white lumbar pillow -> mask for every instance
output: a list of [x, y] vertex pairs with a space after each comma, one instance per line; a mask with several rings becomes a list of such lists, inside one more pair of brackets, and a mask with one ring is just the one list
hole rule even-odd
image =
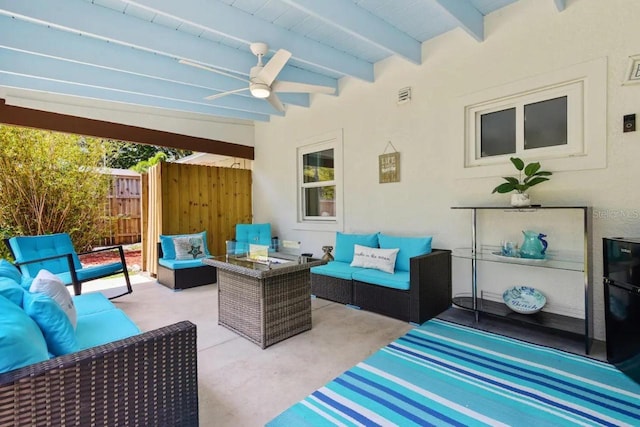
[[66, 314], [74, 328], [76, 328], [77, 320], [77, 314], [73, 300], [66, 287], [60, 279], [55, 274], [43, 269], [38, 272], [31, 285], [29, 291], [32, 293], [41, 293], [45, 294], [57, 302]]
[[356, 244], [354, 247], [354, 255], [352, 263], [350, 265], [353, 267], [358, 267], [378, 269], [378, 270], [389, 273], [394, 273], [395, 263], [399, 248], [393, 249], [385, 249], [373, 248]]

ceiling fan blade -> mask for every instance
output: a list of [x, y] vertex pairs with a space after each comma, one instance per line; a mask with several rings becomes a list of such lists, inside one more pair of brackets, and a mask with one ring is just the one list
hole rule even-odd
[[282, 81], [276, 80], [271, 86], [273, 92], [282, 92], [305, 93], [318, 93], [335, 94], [335, 88], [324, 86], [315, 85], [295, 82], [286, 81]]
[[281, 112], [285, 112], [285, 107], [275, 93], [272, 92], [270, 96], [265, 99], [277, 110]]
[[244, 91], [249, 90], [248, 86], [247, 88], [243, 88], [219, 93], [205, 97], [204, 99], [208, 100], [212, 100], [223, 97], [224, 96]]
[[268, 85], [271, 85], [287, 62], [292, 54], [288, 51], [283, 49], [279, 49], [273, 56], [269, 61], [263, 68], [256, 77], [261, 81]]
[[199, 68], [219, 74], [225, 76], [236, 79], [242, 81], [246, 83], [250, 81], [249, 80], [237, 76], [214, 68], [210, 67], [194, 62], [188, 61], [189, 60], [180, 59], [179, 63]]

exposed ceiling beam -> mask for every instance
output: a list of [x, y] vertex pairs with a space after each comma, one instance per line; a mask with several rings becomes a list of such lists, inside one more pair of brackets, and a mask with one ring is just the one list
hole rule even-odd
[[199, 152], [204, 152], [254, 160], [254, 148], [249, 146], [161, 131], [138, 127], [60, 114], [7, 105], [4, 99], [0, 99], [0, 123], [44, 129], [77, 134], [105, 138], [183, 149]]
[[[46, 0], [34, 0], [24, 1], [0, 0], [0, 14], [19, 17], [24, 20], [37, 22], [57, 28], [164, 55], [169, 57], [187, 59], [240, 74], [246, 75], [255, 64], [256, 58], [249, 52], [243, 52], [184, 33], [106, 8], [97, 6], [85, 1], [57, 0], [53, 2]], [[306, 83], [333, 87], [337, 89], [337, 80], [332, 78], [287, 65], [281, 74], [291, 80]]]
[[554, 0], [555, 2], [556, 7], [560, 13], [562, 11], [566, 8], [566, 0]]
[[358, 6], [351, 0], [281, 0], [281, 1], [306, 13], [322, 21], [326, 24], [336, 28], [354, 37], [377, 46], [391, 53], [396, 54], [416, 64], [422, 64], [421, 43], [402, 32], [393, 26]]
[[[173, 59], [147, 52], [65, 31], [53, 29], [35, 23], [23, 21], [0, 15], [0, 47], [31, 53], [93, 66], [176, 83], [189, 82], [190, 85], [208, 89], [211, 93], [244, 88], [247, 84], [238, 80], [179, 63]], [[284, 103], [306, 107], [310, 105], [309, 94], [282, 93], [278, 95]], [[47, 39], [47, 44], [41, 41]]]
[[[291, 32], [259, 18], [216, 0], [122, 0], [128, 3], [133, 4], [156, 13], [186, 22], [199, 28], [213, 32], [248, 45], [253, 42], [267, 42], [272, 50], [283, 48], [291, 51], [296, 60], [306, 63], [344, 75], [348, 75], [367, 81], [373, 81], [374, 77], [372, 64], [302, 36], [298, 36]], [[260, 35], [260, 40], [256, 40], [256, 34]]]
[[480, 42], [484, 40], [484, 17], [469, 1], [451, 0], [435, 0], [449, 15], [453, 17], [466, 32]]
[[276, 110], [266, 101], [251, 97], [228, 96], [217, 99], [211, 105], [202, 99], [210, 93], [207, 89], [144, 77], [137, 75], [119, 72], [61, 60], [0, 48], [0, 63], [4, 63], [2, 71], [6, 73], [80, 85], [85, 86], [110, 90], [118, 93], [142, 95], [174, 101], [183, 100], [187, 102], [262, 114], [272, 114], [285, 115]]
[[267, 115], [205, 105], [152, 97], [132, 93], [116, 92], [112, 90], [38, 78], [6, 73], [0, 70], [0, 86], [10, 88], [71, 96], [88, 99], [103, 100], [112, 102], [171, 110], [212, 115], [223, 117], [268, 122], [271, 116]]

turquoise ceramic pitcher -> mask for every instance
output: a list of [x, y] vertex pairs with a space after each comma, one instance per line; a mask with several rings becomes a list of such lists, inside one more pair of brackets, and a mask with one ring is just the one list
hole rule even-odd
[[544, 234], [533, 231], [523, 231], [524, 237], [524, 241], [521, 247], [520, 251], [520, 255], [522, 258], [537, 259], [545, 259], [545, 254], [548, 244], [546, 240], [543, 239], [548, 236]]

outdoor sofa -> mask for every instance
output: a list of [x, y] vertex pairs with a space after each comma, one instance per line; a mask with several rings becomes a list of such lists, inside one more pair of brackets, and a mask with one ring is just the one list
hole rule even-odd
[[[312, 294], [318, 297], [349, 305], [417, 324], [421, 324], [439, 314], [451, 306], [451, 251], [431, 248], [432, 237], [409, 237], [393, 236], [381, 233], [363, 234], [349, 234], [337, 232], [336, 237], [335, 259], [324, 265], [311, 268], [311, 282]], [[386, 271], [382, 271], [377, 259], [384, 258], [395, 251], [395, 257]]]
[[[30, 292], [41, 274], [34, 279], [24, 279], [13, 265], [5, 260], [0, 260], [0, 426], [78, 425], [83, 426], [146, 425], [198, 426], [198, 399], [196, 325], [185, 321], [142, 333], [126, 314], [100, 293], [91, 293], [71, 297], [60, 281], [60, 288], [71, 303], [58, 301], [61, 293], [50, 296], [45, 292]], [[71, 317], [77, 323], [73, 329]]]

